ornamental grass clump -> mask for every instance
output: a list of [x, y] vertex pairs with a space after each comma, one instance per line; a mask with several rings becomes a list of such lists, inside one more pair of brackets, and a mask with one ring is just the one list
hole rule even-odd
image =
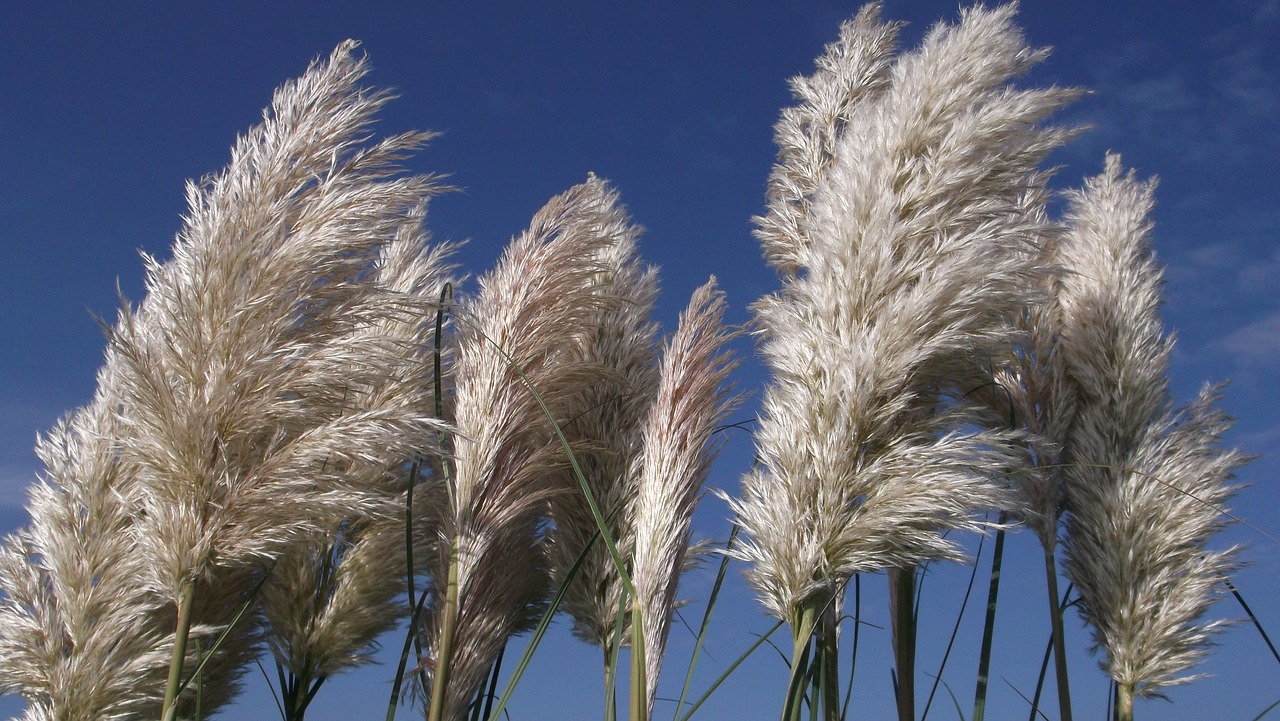
[[767, 258], [781, 276], [782, 289], [756, 304], [763, 356], [775, 375], [765, 392], [756, 438], [761, 467], [747, 476], [733, 511], [748, 538], [734, 554], [752, 565], [747, 575], [769, 612], [791, 623], [795, 642], [790, 710], [799, 713], [798, 679], [813, 635], [832, 639], [843, 586], [857, 573], [892, 570], [891, 588], [900, 605], [895, 631], [900, 715], [913, 717], [911, 613], [913, 568], [924, 561], [964, 557], [949, 532], [985, 528], [975, 511], [1006, 506], [1010, 496], [990, 475], [1014, 461], [1009, 433], [965, 427], [974, 416], [964, 395], [1020, 335], [1009, 323], [1045, 271], [1035, 260], [1041, 237], [1052, 229], [1043, 212], [1046, 174], [1037, 165], [1072, 133], [1042, 122], [1078, 93], [1060, 88], [1017, 90], [1009, 82], [1046, 55], [1026, 46], [1012, 23], [1013, 7], [964, 10], [959, 24], [935, 26], [917, 51], [892, 55], [895, 26], [880, 23], [878, 5], [866, 7], [819, 60], [815, 76], [792, 83], [800, 105], [784, 113], [778, 128], [780, 156], [769, 185], [768, 209], [757, 230]]
[[[652, 719], [682, 578], [706, 547], [690, 541], [722, 425], [739, 402], [729, 378], [738, 364], [728, 347], [744, 330], [724, 323], [727, 305], [714, 277], [696, 291], [665, 341], [654, 317], [658, 271], [640, 260], [638, 229], [608, 182], [593, 175], [547, 202], [472, 292], [454, 293], [453, 245], [431, 243], [423, 226], [428, 200], [445, 189], [435, 177], [402, 175], [398, 163], [430, 137], [417, 132], [371, 141], [372, 118], [390, 96], [358, 86], [369, 68], [351, 40], [277, 92], [263, 122], [237, 141], [228, 169], [188, 188], [190, 207], [168, 262], [146, 258], [146, 298], [118, 311], [93, 399], [37, 441], [44, 472], [30, 494], [30, 525], [0, 543], [0, 692], [24, 696], [29, 721], [207, 718], [229, 701], [251, 661], [275, 657], [283, 718], [301, 721], [330, 678], [370, 660], [380, 634], [408, 620], [385, 718], [395, 718], [407, 668], [428, 721], [499, 720], [547, 627], [564, 611], [576, 635], [603, 653], [606, 721], [617, 719], [617, 675], [629, 664], [629, 721]], [[1072, 718], [1056, 549], [1117, 690], [1119, 720], [1132, 721], [1134, 699], [1186, 681], [1221, 624], [1202, 617], [1236, 565], [1237, 549], [1211, 550], [1242, 454], [1219, 447], [1230, 421], [1216, 408], [1218, 386], [1175, 411], [1166, 378], [1172, 345], [1157, 317], [1161, 279], [1148, 239], [1153, 190], [1108, 155], [1105, 172], [1071, 195], [1065, 222], [1049, 217], [1044, 158], [1076, 132], [1047, 123], [1078, 91], [1014, 85], [1047, 51], [1029, 48], [1013, 23], [1015, 7], [973, 8], [931, 30], [916, 50], [897, 50], [898, 29], [872, 3], [842, 27], [775, 126], [779, 149], [756, 234], [781, 286], [754, 305], [760, 353], [771, 371], [755, 433], [758, 462], [729, 503], [734, 520], [675, 714], [685, 721], [772, 631], [762, 635], [698, 700], [685, 704], [728, 562], [741, 559], [761, 604], [793, 633], [783, 720], [846, 718], [838, 665], [846, 586], [861, 573], [887, 573], [898, 719], [915, 721], [917, 579], [927, 563], [963, 559], [969, 533], [1027, 525], [1043, 546], [1061, 721]], [[996, 551], [973, 718], [983, 718], [999, 573]], [[501, 666], [507, 643], [535, 630], [515, 671]]]
[[1158, 696], [1162, 688], [1194, 679], [1188, 672], [1204, 654], [1221, 622], [1200, 620], [1235, 567], [1236, 549], [1209, 550], [1207, 541], [1223, 524], [1223, 505], [1235, 491], [1228, 481], [1246, 459], [1239, 451], [1222, 449], [1219, 441], [1231, 423], [1215, 405], [1219, 389], [1208, 385], [1185, 409], [1172, 409], [1166, 372], [1174, 340], [1164, 334], [1158, 314], [1161, 274], [1151, 250], [1149, 213], [1153, 204], [1154, 182], [1143, 183], [1122, 170], [1118, 155], [1108, 155], [1104, 172], [1070, 196], [1069, 227], [1060, 253], [1065, 272], [1059, 293], [1063, 319], [1061, 349], [1077, 399], [1076, 414], [1064, 449], [1067, 483], [1066, 573], [1079, 591], [1081, 615], [1093, 629], [1096, 646], [1106, 654], [1102, 665], [1118, 686], [1118, 718], [1132, 720], [1134, 697]]
[[[419, 222], [423, 200], [439, 189], [432, 177], [399, 177], [397, 162], [429, 137], [416, 132], [369, 144], [364, 141], [374, 114], [389, 97], [357, 87], [368, 66], [349, 41], [277, 93], [262, 123], [238, 140], [227, 170], [187, 189], [190, 208], [167, 263], [147, 258], [146, 296], [136, 310], [125, 305], [109, 335], [108, 361], [96, 403], [56, 432], [48, 447], [49, 478], [37, 504], [56, 504], [12, 544], [7, 564], [18, 588], [34, 574], [59, 577], [39, 599], [9, 596], [6, 621], [40, 630], [65, 656], [44, 672], [98, 667], [99, 675], [128, 674], [138, 688], [110, 685], [117, 699], [90, 672], [40, 685], [21, 684], [35, 708], [59, 718], [104, 718], [119, 708], [172, 718], [210, 712], [229, 697], [240, 669], [256, 654], [264, 626], [254, 594], [275, 563], [304, 545], [327, 539], [346, 518], [390, 517], [398, 510], [383, 483], [371, 483], [431, 446], [441, 423], [403, 392], [420, 384], [396, 384], [388, 379], [418, 365], [418, 350], [379, 328], [423, 311], [422, 303], [373, 278], [380, 255], [407, 225]], [[80, 570], [64, 569], [45, 548], [64, 545], [84, 561]], [[124, 574], [114, 596], [104, 608], [104, 580]], [[80, 639], [91, 626], [93, 639], [114, 639], [104, 646]], [[23, 554], [35, 570], [14, 569]], [[117, 619], [119, 608], [134, 608], [131, 618]], [[153, 683], [158, 667], [166, 682]], [[57, 614], [36, 610], [52, 604]]]

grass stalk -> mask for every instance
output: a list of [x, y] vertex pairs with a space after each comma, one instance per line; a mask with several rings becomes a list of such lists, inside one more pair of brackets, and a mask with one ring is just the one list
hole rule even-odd
[[1058, 590], [1056, 566], [1053, 550], [1045, 547], [1044, 554], [1050, 616], [1052, 628], [1057, 690], [1060, 714], [1059, 721], [1072, 721], [1071, 698], [1069, 683], [1062, 616], [1062, 607], [1058, 601]]
[[781, 717], [782, 721], [799, 721], [805, 698], [805, 681], [810, 660], [811, 640], [814, 634], [820, 612], [815, 602], [811, 600], [802, 607], [798, 617], [792, 622], [793, 636], [793, 648], [790, 666], [790, 675], [786, 697]]
[[1003, 525], [1007, 519], [1002, 512], [1000, 520], [1001, 527], [996, 532], [993, 553], [986, 612], [980, 652], [974, 702], [973, 721], [983, 721], [985, 714], [986, 699], [990, 675], [990, 662], [992, 653], [997, 605], [1000, 582], [1005, 536]]
[[630, 694], [629, 715], [630, 721], [648, 721], [648, 701], [645, 650], [642, 621], [642, 603], [638, 596], [634, 596], [632, 600], [630, 674]]
[[1134, 687], [1130, 684], [1117, 684], [1116, 707], [1116, 717], [1117, 721], [1134, 721]]
[[449, 678], [459, 611], [458, 566], [458, 549], [456, 536], [451, 542], [449, 571], [444, 606], [441, 614], [442, 626], [436, 654], [436, 666], [433, 674], [428, 715], [428, 721], [445, 721], [447, 689]]
[[830, 603], [822, 611], [819, 620], [815, 642], [817, 656], [815, 660], [820, 666], [818, 693], [814, 695], [813, 703], [817, 706], [820, 695], [822, 710], [821, 718], [825, 721], [839, 721], [840, 708], [838, 628], [839, 622], [838, 610], [835, 603]]
[[165, 695], [162, 708], [162, 721], [174, 721], [176, 717], [178, 696], [180, 692], [182, 675], [191, 621], [195, 592], [195, 581], [193, 577], [185, 582], [178, 604], [174, 643]]
[[897, 680], [896, 687], [897, 708], [899, 721], [915, 721], [915, 685], [916, 620], [914, 602], [916, 581], [914, 568], [895, 568], [888, 571], [893, 645]]

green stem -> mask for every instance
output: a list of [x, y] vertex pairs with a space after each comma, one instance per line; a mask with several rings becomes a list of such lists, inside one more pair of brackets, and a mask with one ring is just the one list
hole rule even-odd
[[890, 603], [894, 657], [897, 671], [897, 707], [899, 721], [915, 721], [915, 690], [914, 686], [916, 639], [916, 627], [914, 606], [915, 568], [898, 568], [889, 570]]
[[459, 604], [458, 573], [458, 547], [456, 537], [451, 544], [448, 578], [444, 605], [440, 617], [442, 626], [437, 644], [435, 671], [433, 675], [428, 717], [428, 721], [443, 721], [446, 717], [446, 700], [453, 649], [457, 627]]
[[631, 625], [632, 623], [631, 658], [630, 721], [648, 721], [648, 704], [645, 649], [644, 644], [641, 602], [638, 597], [633, 599]]
[[[974, 704], [973, 721], [984, 721], [985, 707], [989, 678], [990, 661], [992, 653], [996, 612], [1001, 575], [1005, 530], [1001, 527], [996, 533], [989, 586], [987, 606], [980, 652]], [[1002, 513], [1000, 517], [1000, 524], [1003, 525], [1007, 519], [1006, 514]]]
[[195, 581], [193, 577], [184, 584], [178, 604], [174, 643], [170, 667], [162, 709], [162, 721], [172, 721], [176, 718], [178, 697], [190, 628], [192, 611], [194, 601]]
[[1126, 684], [1117, 684], [1117, 717], [1118, 721], [1134, 721], [1134, 716], [1133, 706], [1134, 702], [1134, 686]]
[[829, 603], [822, 612], [819, 622], [817, 642], [820, 648], [820, 661], [822, 665], [822, 692], [823, 718], [827, 721], [839, 721], [840, 713], [840, 695], [838, 667], [839, 654], [838, 639], [838, 610], [835, 603]]
[[1053, 549], [1045, 546], [1044, 552], [1046, 575], [1055, 660], [1057, 689], [1060, 711], [1060, 721], [1072, 721], [1071, 700], [1061, 608], [1058, 601], [1058, 589], [1055, 559]]
[[810, 600], [800, 609], [798, 617], [792, 621], [793, 639], [793, 650], [787, 695], [781, 717], [782, 721], [799, 721], [805, 699], [804, 686], [808, 670], [811, 639], [814, 634], [819, 614], [819, 606], [816, 601]]

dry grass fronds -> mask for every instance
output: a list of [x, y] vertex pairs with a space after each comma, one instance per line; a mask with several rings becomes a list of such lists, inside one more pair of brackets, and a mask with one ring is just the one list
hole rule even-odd
[[[601, 215], [600, 236], [609, 241], [596, 252], [602, 268], [592, 291], [603, 300], [577, 344], [564, 349], [576, 362], [600, 370], [596, 378], [580, 385], [565, 412], [564, 435], [579, 449], [577, 460], [601, 512], [610, 524], [616, 546], [625, 557], [633, 546], [636, 479], [630, 469], [640, 446], [641, 423], [657, 389], [659, 368], [656, 362], [658, 325], [651, 317], [658, 290], [656, 269], [644, 266], [635, 248], [640, 229], [631, 222], [615, 191], [604, 181], [593, 178], [587, 182], [596, 185], [610, 211]], [[611, 645], [624, 586], [605, 544], [597, 540], [585, 557], [561, 604], [573, 619], [575, 635], [607, 651]], [[599, 530], [574, 474], [567, 472], [561, 475], [562, 494], [554, 497], [550, 506], [550, 525], [545, 546], [554, 584], [558, 585]]]
[[1171, 407], [1166, 371], [1173, 341], [1164, 335], [1158, 315], [1161, 275], [1151, 249], [1149, 213], [1153, 204], [1154, 182], [1141, 183], [1122, 169], [1118, 155], [1110, 154], [1103, 175], [1090, 179], [1082, 190], [1072, 194], [1062, 258], [1067, 271], [1062, 284], [1063, 353], [1078, 396], [1078, 412], [1064, 452], [1068, 466], [1066, 570], [1081, 596], [1081, 613], [1094, 630], [1095, 643], [1106, 652], [1105, 669], [1120, 686], [1122, 703], [1131, 705], [1133, 697], [1157, 695], [1163, 687], [1192, 680], [1187, 671], [1202, 657], [1220, 623], [1199, 621], [1235, 564], [1235, 550], [1207, 551], [1208, 539], [1224, 524], [1222, 507], [1235, 490], [1229, 483], [1234, 470], [1247, 460], [1240, 452], [1219, 447], [1230, 420], [1214, 407], [1219, 389], [1206, 387], [1194, 402], [1176, 413]]
[[604, 267], [599, 254], [614, 239], [601, 232], [616, 222], [616, 210], [604, 183], [591, 179], [550, 200], [534, 217], [529, 228], [511, 243], [493, 271], [481, 278], [479, 293], [459, 304], [453, 372], [456, 437], [448, 477], [448, 503], [437, 510], [438, 546], [432, 562], [436, 593], [428, 609], [427, 644], [431, 649], [432, 685], [440, 687], [440, 674], [447, 673], [442, 689], [433, 688], [432, 718], [459, 718], [507, 637], [531, 625], [546, 594], [546, 566], [538, 542], [547, 500], [561, 490], [549, 481], [561, 473], [567, 461], [539, 401], [539, 396], [562, 425], [582, 383], [598, 378], [598, 371], [581, 365], [567, 350], [585, 342], [605, 298], [593, 292]]
[[156, 589], [176, 601], [187, 582], [212, 580], [212, 569], [268, 558], [290, 541], [315, 535], [355, 510], [381, 511], [384, 499], [365, 488], [357, 466], [382, 470], [428, 444], [435, 422], [429, 416], [394, 407], [351, 411], [352, 389], [379, 385], [387, 372], [385, 346], [356, 333], [402, 311], [373, 290], [368, 271], [405, 218], [436, 186], [428, 177], [387, 179], [398, 159], [427, 139], [422, 133], [397, 136], [363, 149], [356, 145], [387, 96], [366, 93], [355, 86], [368, 69], [365, 60], [354, 56], [355, 43], [345, 43], [300, 79], [281, 88], [264, 123], [239, 140], [227, 170], [188, 192], [191, 210], [168, 264], [148, 263], [148, 296], [136, 313], [123, 312], [111, 342], [121, 357], [121, 411], [131, 438], [123, 453], [137, 469], [141, 513], [135, 536]]
[[861, 15], [851, 36], [869, 44], [861, 53], [834, 46], [821, 63], [863, 63], [837, 73], [869, 84], [845, 95], [858, 98], [834, 146], [835, 160], [808, 197], [803, 222], [778, 222], [804, 231], [804, 242], [791, 244], [799, 272], [784, 277], [782, 290], [757, 303], [763, 354], [776, 375], [765, 396], [757, 441], [763, 469], [746, 477], [735, 512], [749, 537], [735, 554], [753, 564], [748, 574], [770, 611], [784, 618], [814, 596], [835, 593], [853, 573], [961, 555], [943, 531], [979, 527], [972, 510], [1005, 504], [1005, 493], [989, 481], [990, 469], [1010, 464], [1009, 440], [1003, 433], [951, 433], [969, 417], [962, 404], [939, 411], [943, 393], [976, 386], [977, 370], [1005, 353], [1019, 335], [1006, 321], [1025, 306], [1026, 289], [1045, 273], [1035, 262], [1035, 247], [1046, 230], [1044, 174], [1036, 168], [1045, 155], [1072, 134], [1041, 122], [1077, 94], [1069, 89], [1014, 89], [1007, 84], [1046, 54], [1026, 47], [1012, 21], [1013, 7], [965, 10], [959, 25], [934, 27], [916, 52], [900, 54], [885, 71], [884, 49], [869, 40], [887, 37], [892, 29], [874, 26], [874, 12]]
[[856, 17], [841, 26], [839, 40], [827, 46], [816, 62], [817, 68], [813, 76], [797, 76], [790, 81], [791, 91], [798, 104], [784, 109], [775, 128], [775, 141], [779, 148], [777, 160], [770, 175], [766, 194], [768, 213], [753, 219], [757, 226], [755, 234], [762, 246], [767, 261], [780, 273], [793, 274], [799, 270], [802, 251], [809, 243], [805, 226], [812, 195], [836, 160], [836, 145], [859, 105], [888, 86], [888, 73], [900, 23], [882, 23], [880, 19], [881, 3], [872, 3], [863, 7]]
[[1006, 470], [1005, 480], [1018, 497], [1011, 514], [1033, 531], [1046, 551], [1052, 555], [1056, 546], [1063, 501], [1063, 472], [1061, 450], [1074, 416], [1074, 391], [1068, 379], [1060, 346], [1062, 315], [1057, 298], [1057, 287], [1062, 278], [1057, 258], [1061, 230], [1048, 228], [1041, 238], [1039, 264], [1051, 272], [1038, 287], [1028, 289], [1027, 305], [1011, 319], [1014, 328], [1023, 333], [1023, 337], [993, 369], [991, 380], [969, 394], [980, 401], [987, 418], [983, 423], [988, 427], [1024, 431], [1026, 438], [1017, 446], [1018, 464]]
[[0, 587], [5, 592], [0, 609], [0, 690], [24, 696], [32, 718], [115, 719], [145, 714], [158, 715], [168, 657], [166, 631], [172, 631], [170, 618], [160, 616], [166, 600], [140, 586], [144, 570], [127, 531], [132, 521], [125, 497], [131, 478], [119, 461], [110, 362], [99, 374], [99, 390], [94, 402], [69, 416], [38, 441], [37, 452], [46, 467], [42, 481], [30, 490], [31, 527], [8, 538], [0, 554]]
[[[397, 161], [429, 137], [415, 132], [364, 145], [373, 114], [388, 98], [356, 87], [368, 66], [348, 41], [276, 94], [263, 122], [237, 141], [227, 170], [187, 189], [190, 209], [167, 263], [147, 258], [147, 296], [137, 309], [121, 308], [95, 404], [52, 434], [42, 447], [50, 478], [33, 496], [33, 530], [11, 543], [5, 555], [6, 587], [28, 589], [7, 597], [16, 616], [39, 614], [45, 640], [27, 637], [22, 642], [59, 654], [44, 659], [48, 683], [22, 681], [34, 704], [61, 718], [106, 718], [115, 713], [158, 715], [161, 693], [175, 694], [180, 675], [244, 606], [268, 565], [293, 542], [313, 540], [349, 516], [389, 515], [386, 489], [368, 483], [430, 444], [440, 423], [403, 395], [421, 396], [418, 379], [404, 376], [406, 351], [416, 352], [388, 330], [422, 309], [372, 278], [381, 254], [396, 235], [420, 220], [423, 200], [440, 188], [431, 177], [397, 177]], [[239, 670], [260, 645], [260, 618], [252, 610], [201, 673], [206, 714], [228, 699]]]
[[646, 709], [652, 711], [676, 598], [678, 580], [689, 563], [690, 537], [693, 514], [716, 451], [711, 436], [740, 399], [727, 394], [724, 383], [738, 363], [724, 346], [740, 333], [723, 325], [724, 299], [713, 278], [695, 291], [686, 310], [682, 313], [677, 330], [665, 345], [658, 388], [641, 430], [639, 454], [634, 472], [637, 495], [634, 513], [635, 540], [632, 576], [641, 616], [647, 685]]
[[[324, 537], [293, 545], [277, 563], [260, 599], [270, 630], [266, 639], [280, 663], [302, 688], [343, 670], [369, 661], [374, 639], [406, 616], [399, 597], [406, 592], [405, 514], [362, 514], [354, 508], [351, 515], [333, 526]], [[348, 402], [352, 411], [394, 410], [426, 417], [435, 413], [433, 374], [434, 321], [442, 287], [451, 281], [450, 245], [429, 246], [422, 225], [425, 212], [420, 208], [404, 216], [404, 224], [393, 241], [382, 249], [373, 280], [387, 305], [400, 310], [355, 331], [356, 340], [381, 353], [384, 372], [374, 385], [352, 386]], [[405, 494], [416, 491], [410, 472], [412, 456], [398, 458], [395, 468], [347, 467], [346, 472], [364, 472], [363, 484], [371, 493], [380, 488], [387, 508], [405, 508]], [[414, 520], [414, 538], [424, 538], [433, 532], [419, 512]]]

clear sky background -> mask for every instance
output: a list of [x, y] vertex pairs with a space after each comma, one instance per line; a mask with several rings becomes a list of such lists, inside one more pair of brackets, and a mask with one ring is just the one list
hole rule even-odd
[[[34, 436], [90, 397], [105, 341], [91, 315], [112, 316], [118, 288], [135, 301], [142, 295], [141, 250], [164, 257], [184, 211], [183, 182], [223, 167], [235, 136], [257, 121], [274, 88], [348, 36], [362, 40], [375, 68], [369, 83], [399, 91], [378, 130], [432, 129], [445, 133], [409, 164], [414, 171], [446, 172], [466, 191], [433, 200], [426, 223], [438, 239], [470, 239], [462, 259], [473, 276], [485, 271], [544, 201], [593, 172], [612, 181], [645, 233], [640, 250], [664, 270], [660, 314], [668, 330], [694, 288], [715, 273], [729, 296], [734, 323], [748, 320], [747, 305], [776, 286], [750, 233], [774, 154], [771, 132], [791, 76], [811, 72], [813, 59], [860, 6], [855, 2], [605, 2], [507, 3], [10, 3], [0, 14], [0, 362], [0, 533], [25, 523], [24, 489], [38, 473]], [[1100, 172], [1104, 151], [1117, 150], [1140, 175], [1161, 177], [1155, 213], [1157, 253], [1167, 268], [1165, 322], [1180, 335], [1172, 369], [1174, 392], [1186, 400], [1204, 380], [1232, 380], [1223, 405], [1239, 420], [1229, 441], [1262, 456], [1243, 470], [1234, 512], [1271, 536], [1280, 536], [1276, 452], [1280, 446], [1280, 293], [1280, 4], [1276, 0], [1065, 2], [1026, 0], [1019, 19], [1032, 43], [1056, 48], [1029, 80], [1092, 88], [1062, 119], [1093, 124], [1094, 130], [1054, 157], [1059, 188]], [[1013, 688], [1030, 695], [1047, 633], [1035, 538], [1021, 532], [1011, 537], [992, 682], [990, 719], [1025, 718], [1027, 706]], [[1230, 629], [1204, 669], [1215, 677], [1170, 692], [1173, 703], [1142, 702], [1139, 718], [1248, 720], [1280, 697], [1280, 669], [1250, 625]], [[600, 660], [559, 625], [512, 702], [515, 719], [598, 718]], [[884, 579], [872, 576], [863, 585], [865, 626], [853, 700], [854, 718], [887, 718], [891, 712]], [[779, 709], [787, 674], [780, 656], [765, 648], [722, 687], [701, 718], [772, 718]], [[694, 689], [698, 692], [769, 624], [734, 570]], [[1280, 544], [1258, 531], [1236, 525], [1220, 542], [1250, 544], [1236, 583], [1274, 633], [1280, 633]], [[329, 681], [309, 716], [316, 720], [382, 718], [391, 670], [383, 665]], [[935, 668], [970, 572], [958, 566], [938, 569], [925, 584], [921, 670]], [[1068, 619], [1077, 717], [1101, 718], [1106, 688], [1077, 617]], [[976, 591], [944, 679], [969, 715], [983, 591]], [[934, 20], [956, 18], [956, 0], [889, 0], [884, 15], [912, 22], [903, 39], [911, 46]], [[713, 470], [712, 484], [733, 493], [752, 456], [749, 436], [737, 433]], [[263, 680], [254, 670], [243, 700], [223, 717], [253, 720], [277, 717]], [[675, 628], [661, 695], [678, 695], [691, 635]], [[710, 497], [697, 517], [697, 535], [722, 539], [727, 532], [724, 504]], [[696, 625], [710, 581], [708, 571], [686, 580], [687, 618]], [[735, 378], [741, 390], [758, 391], [765, 379], [759, 362], [749, 358]], [[959, 718], [943, 689], [928, 718]], [[3, 696], [0, 715], [19, 715], [21, 701]], [[1229, 596], [1214, 615], [1242, 616]], [[985, 556], [976, 587], [986, 589]]]

